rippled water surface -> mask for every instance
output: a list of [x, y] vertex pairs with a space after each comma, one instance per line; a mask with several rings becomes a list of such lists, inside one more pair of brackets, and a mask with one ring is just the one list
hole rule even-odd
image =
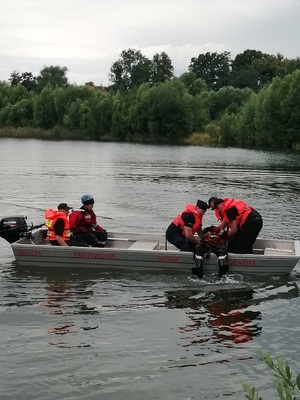
[[[260, 360], [257, 352], [262, 349], [289, 360], [293, 371], [300, 372], [298, 352], [299, 324], [299, 282], [300, 272], [298, 268], [288, 277], [267, 279], [232, 276], [220, 281], [215, 275], [200, 281], [192, 278], [189, 272], [179, 275], [75, 270], [19, 268], [14, 264], [10, 245], [0, 238], [0, 375], [1, 399], [89, 400], [104, 399], [156, 399], [173, 400], [230, 398], [236, 400], [245, 398], [240, 381], [246, 381], [259, 388], [264, 399], [275, 399], [271, 373]], [[201, 147], [164, 146], [79, 142], [0, 139], [1, 154], [0, 163], [1, 190], [0, 195], [0, 216], [27, 215], [29, 222], [42, 223], [44, 210], [65, 201], [75, 207], [80, 206], [79, 199], [84, 192], [91, 192], [96, 197], [95, 210], [102, 225], [109, 230], [163, 232], [171, 219], [181, 211], [186, 203], [201, 198], [206, 200], [212, 195], [242, 198], [252, 205], [264, 216], [263, 237], [299, 238], [300, 219], [298, 206], [300, 177], [299, 153], [289, 153]], [[204, 223], [209, 225], [214, 222], [212, 213], [207, 212]]]

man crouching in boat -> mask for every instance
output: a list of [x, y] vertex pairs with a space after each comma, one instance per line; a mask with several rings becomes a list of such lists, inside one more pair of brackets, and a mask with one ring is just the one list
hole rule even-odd
[[45, 216], [46, 222], [45, 224], [48, 229], [47, 235], [47, 239], [50, 241], [51, 245], [60, 246], [74, 246], [89, 247], [84, 243], [76, 241], [71, 238], [70, 228], [68, 215], [71, 208], [66, 203], [62, 203], [58, 205], [58, 210], [50, 209], [45, 212]]
[[169, 226], [166, 231], [166, 238], [169, 242], [182, 251], [189, 251], [194, 252], [196, 246], [200, 245], [201, 240], [203, 239], [202, 226], [202, 220], [205, 213], [208, 208], [209, 208], [207, 203], [201, 200], [197, 200], [196, 205], [188, 204], [181, 214], [176, 217]]
[[227, 251], [227, 236], [228, 236], [226, 231], [221, 231], [219, 227], [211, 226], [203, 229], [203, 233], [204, 237], [199, 246], [197, 246], [195, 250], [194, 257], [196, 267], [192, 268], [192, 273], [196, 275], [200, 278], [204, 277], [203, 276], [203, 258], [205, 255], [209, 258], [210, 253], [214, 253], [217, 257], [218, 263], [218, 276], [221, 277], [227, 273], [229, 269]]

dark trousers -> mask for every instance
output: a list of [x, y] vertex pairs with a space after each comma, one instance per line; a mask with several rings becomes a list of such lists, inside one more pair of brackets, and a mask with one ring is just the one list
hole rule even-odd
[[77, 241], [82, 241], [89, 245], [93, 247], [104, 247], [104, 244], [100, 242], [104, 242], [107, 238], [107, 234], [106, 230], [102, 229], [104, 230], [84, 233], [78, 234], [73, 235], [73, 239]]
[[175, 225], [175, 224], [171, 223], [167, 229], [166, 232], [166, 238], [168, 242], [169, 242], [182, 251], [187, 251], [194, 252], [195, 248], [195, 245], [187, 240], [185, 236], [182, 234], [182, 230]]
[[220, 256], [227, 255], [227, 250], [226, 245], [206, 244], [200, 244], [200, 246], [198, 246], [196, 250], [196, 254], [202, 256], [202, 257], [206, 254], [213, 253], [218, 257]]
[[252, 211], [247, 218], [245, 222], [229, 242], [228, 247], [228, 252], [232, 253], [241, 254], [253, 254], [253, 245], [263, 226], [263, 221], [261, 216], [256, 210], [252, 210]]

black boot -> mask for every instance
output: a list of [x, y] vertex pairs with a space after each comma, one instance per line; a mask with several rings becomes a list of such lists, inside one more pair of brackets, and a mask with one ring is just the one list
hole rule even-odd
[[192, 274], [196, 275], [199, 279], [203, 278], [203, 257], [199, 255], [195, 254], [194, 257], [196, 267], [192, 268]]
[[221, 277], [225, 275], [229, 270], [229, 267], [227, 255], [220, 255], [218, 258], [218, 276]]

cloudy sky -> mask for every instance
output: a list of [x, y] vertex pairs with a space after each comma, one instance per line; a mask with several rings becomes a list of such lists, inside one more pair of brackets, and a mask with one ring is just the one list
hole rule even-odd
[[70, 82], [79, 85], [92, 80], [96, 85], [109, 85], [108, 76], [111, 66], [118, 58], [121, 52], [130, 48], [139, 50], [150, 59], [155, 53], [166, 52], [172, 60], [176, 77], [186, 72], [192, 58], [206, 52], [230, 52], [232, 58], [247, 49], [254, 49], [270, 54], [280, 53], [289, 58], [300, 57], [300, 0], [113, 0], [0, 0], [0, 80], [8, 80], [12, 71], [31, 72], [36, 76], [44, 66], [57, 65], [68, 68], [67, 76]]

